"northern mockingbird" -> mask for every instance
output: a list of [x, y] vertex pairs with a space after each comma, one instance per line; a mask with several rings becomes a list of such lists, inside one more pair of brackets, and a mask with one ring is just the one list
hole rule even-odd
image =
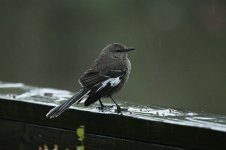
[[86, 99], [84, 105], [88, 106], [98, 101], [100, 102], [101, 108], [106, 107], [101, 103], [101, 98], [110, 97], [117, 107], [117, 112], [120, 113], [122, 108], [118, 105], [112, 97], [113, 94], [120, 90], [128, 79], [131, 69], [131, 64], [128, 58], [128, 52], [134, 50], [134, 48], [128, 48], [124, 45], [119, 43], [113, 43], [106, 46], [101, 52], [98, 57], [95, 61], [93, 65], [86, 70], [82, 75], [79, 80], [78, 80], [81, 86], [80, 90], [76, 94], [66, 101], [60, 105], [52, 109], [47, 113], [46, 117], [53, 118], [57, 117], [61, 114], [73, 104], [76, 102], [79, 103], [84, 99]]

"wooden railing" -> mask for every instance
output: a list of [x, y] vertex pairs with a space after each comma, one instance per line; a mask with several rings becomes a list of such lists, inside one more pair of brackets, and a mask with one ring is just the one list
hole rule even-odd
[[[115, 113], [114, 108], [104, 111], [97, 109], [98, 104], [90, 107], [84, 107], [81, 105], [75, 105], [68, 110], [56, 119], [49, 119], [45, 117], [46, 113], [54, 106], [59, 104], [73, 94], [67, 91], [47, 88], [37, 88], [18, 83], [0, 83], [0, 145], [0, 149], [30, 149], [57, 149], [61, 150], [66, 149], [75, 149], [84, 144], [85, 150], [127, 150], [125, 149], [134, 150], [176, 150], [180, 149], [184, 150], [191, 149], [215, 150], [226, 149], [226, 117], [218, 115], [203, 113], [198, 113], [187, 111], [156, 107], [152, 106], [137, 106], [121, 102], [121, 106], [129, 109], [121, 114]], [[82, 126], [84, 129], [84, 139], [78, 136], [77, 129]]]

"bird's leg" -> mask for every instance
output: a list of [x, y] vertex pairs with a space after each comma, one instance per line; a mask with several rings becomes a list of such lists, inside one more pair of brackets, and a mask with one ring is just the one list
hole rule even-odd
[[109, 96], [115, 104], [117, 108], [117, 113], [121, 113], [122, 109], [121, 108], [115, 101], [112, 97], [113, 96]]
[[101, 110], [102, 109], [105, 107], [101, 101], [100, 99], [98, 100], [101, 106]]
[[96, 107], [99, 109], [103, 111], [103, 110], [107, 110], [112, 108], [114, 106], [108, 106], [104, 105], [100, 99], [98, 100], [101, 106], [100, 107]]

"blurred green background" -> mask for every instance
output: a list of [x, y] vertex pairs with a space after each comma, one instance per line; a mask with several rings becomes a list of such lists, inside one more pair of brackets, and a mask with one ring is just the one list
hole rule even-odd
[[205, 111], [215, 113], [226, 114], [226, 54], [226, 1], [188, 0], [122, 0], [118, 1], [94, 0], [19, 0], [2, 0], [0, 4], [0, 81], [21, 82], [32, 85], [44, 87], [51, 87], [76, 91], [79, 87], [77, 80], [81, 74], [93, 61], [97, 56], [102, 48], [108, 44], [114, 42], [121, 42], [128, 46], [138, 49], [130, 54], [130, 59], [132, 63], [132, 72], [129, 81], [126, 86], [115, 98], [129, 102], [139, 104], [147, 104], [175, 108], [180, 108], [198, 111]]

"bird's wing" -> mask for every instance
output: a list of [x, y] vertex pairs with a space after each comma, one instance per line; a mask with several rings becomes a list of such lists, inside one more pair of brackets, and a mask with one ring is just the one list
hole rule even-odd
[[100, 82], [94, 86], [98, 88], [97, 89], [96, 92], [101, 91], [103, 89], [108, 87], [111, 88], [115, 87], [120, 84], [122, 80], [126, 73], [126, 70], [109, 70], [106, 74], [106, 76], [109, 78], [101, 82]]
[[[92, 91], [90, 91], [88, 99], [86, 99], [85, 104], [85, 106], [87, 106], [95, 102], [103, 97], [108, 96], [109, 96], [116, 87], [121, 83], [124, 78], [124, 77], [126, 74], [126, 70], [108, 70], [104, 76], [100, 75], [94, 75], [92, 76], [92, 80], [88, 80], [90, 81], [85, 83], [91, 87], [88, 88]], [[91, 82], [92, 84], [90, 84]], [[93, 85], [91, 86], [89, 85]], [[78, 102], [80, 102], [79, 100]]]
[[126, 70], [110, 70], [106, 72], [104, 73], [106, 74], [101, 74], [100, 72], [93, 70], [89, 70], [85, 72], [81, 77], [79, 81], [83, 87], [85, 87], [90, 88], [96, 86], [94, 87], [101, 86], [101, 84], [108, 84], [106, 83], [111, 82], [112, 86], [114, 83], [112, 83], [121, 80], [124, 75], [126, 74]]
[[100, 75], [99, 72], [85, 72], [79, 80], [80, 84], [84, 87], [90, 88], [91, 87], [101, 82], [103, 82], [103, 81], [108, 79], [108, 77], [106, 76]]

